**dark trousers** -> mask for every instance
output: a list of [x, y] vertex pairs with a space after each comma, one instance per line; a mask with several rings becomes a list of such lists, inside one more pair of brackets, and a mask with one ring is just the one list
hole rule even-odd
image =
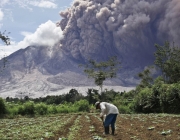
[[104, 126], [107, 127], [110, 125], [111, 125], [111, 128], [115, 128], [115, 121], [116, 123], [117, 114], [111, 114], [107, 115], [105, 119]]

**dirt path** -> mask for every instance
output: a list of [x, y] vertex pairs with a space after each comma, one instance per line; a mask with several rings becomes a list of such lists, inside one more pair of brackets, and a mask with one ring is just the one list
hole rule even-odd
[[75, 139], [76, 140], [86, 140], [87, 138], [91, 139], [93, 135], [94, 131], [94, 130], [91, 123], [91, 122], [89, 117], [90, 116], [85, 114], [81, 116], [80, 120], [79, 125], [81, 128], [78, 132], [78, 134]]

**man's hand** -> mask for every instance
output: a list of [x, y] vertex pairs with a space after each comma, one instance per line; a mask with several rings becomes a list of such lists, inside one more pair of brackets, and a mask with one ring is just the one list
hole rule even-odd
[[104, 127], [104, 121], [103, 116], [100, 117], [101, 119]]
[[103, 122], [103, 116], [100, 117]]

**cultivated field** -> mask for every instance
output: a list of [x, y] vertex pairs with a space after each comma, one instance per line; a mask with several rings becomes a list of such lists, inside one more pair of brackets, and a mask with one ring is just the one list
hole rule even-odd
[[178, 115], [155, 114], [143, 115], [145, 114], [127, 115], [120, 114], [117, 119], [116, 128], [116, 136], [108, 135], [103, 135], [103, 128], [102, 123], [99, 118], [99, 114], [86, 114], [59, 114], [51, 116], [36, 117], [30, 118], [3, 119], [0, 119], [0, 139], [11, 139], [30, 140], [34, 139], [39, 140], [95, 140], [153, 140], [180, 140], [180, 116]]

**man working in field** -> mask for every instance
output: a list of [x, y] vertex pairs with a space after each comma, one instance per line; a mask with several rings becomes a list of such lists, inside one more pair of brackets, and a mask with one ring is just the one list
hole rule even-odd
[[[110, 103], [104, 102], [99, 102], [99, 101], [95, 103], [95, 105], [96, 109], [100, 109], [101, 110], [100, 117], [102, 119], [105, 131], [105, 134], [109, 134], [109, 125], [111, 125], [112, 135], [114, 135], [115, 131], [115, 124], [117, 116], [119, 113], [118, 108], [114, 105]], [[105, 118], [105, 122], [104, 120]]]

